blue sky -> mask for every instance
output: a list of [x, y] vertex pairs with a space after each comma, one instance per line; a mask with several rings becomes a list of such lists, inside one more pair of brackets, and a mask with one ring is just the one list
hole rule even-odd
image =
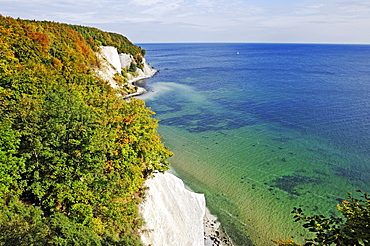
[[328, 0], [324, 1], [314, 0], [157, 0], [0, 0], [0, 14], [4, 16], [10, 16], [15, 18], [45, 20], [96, 27], [100, 29], [123, 34], [135, 43], [170, 42], [261, 42], [306, 43], [343, 43], [370, 44], [370, 0]]

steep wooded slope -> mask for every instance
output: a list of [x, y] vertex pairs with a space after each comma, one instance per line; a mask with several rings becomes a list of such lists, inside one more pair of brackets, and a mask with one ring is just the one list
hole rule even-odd
[[[140, 63], [145, 51], [133, 45], [124, 36], [104, 32], [94, 28], [75, 26], [51, 22], [29, 21], [0, 16], [0, 219], [0, 245], [140, 245], [136, 232], [140, 224], [137, 208], [142, 185], [146, 177], [154, 171], [165, 171], [168, 167], [167, 159], [171, 154], [164, 146], [156, 131], [157, 121], [151, 117], [153, 112], [146, 108], [143, 101], [133, 99], [127, 102], [116, 95], [130, 93], [125, 87], [113, 89], [104, 81], [96, 77], [94, 70], [100, 66], [95, 52], [102, 45], [116, 46], [120, 52], [129, 53]], [[118, 75], [122, 85], [126, 83], [125, 76]]]

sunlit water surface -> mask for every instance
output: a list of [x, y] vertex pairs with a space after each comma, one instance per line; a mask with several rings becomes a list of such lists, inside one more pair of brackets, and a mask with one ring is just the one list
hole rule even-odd
[[208, 206], [218, 217], [227, 232], [237, 245], [274, 245], [271, 240], [281, 238], [292, 238], [299, 242], [307, 235], [300, 224], [293, 222], [291, 211], [295, 207], [300, 207], [308, 214], [323, 214], [328, 215], [338, 213], [335, 204], [346, 198], [348, 192], [357, 190], [370, 191], [370, 46], [346, 45], [268, 44], [142, 44], [147, 51], [146, 57], [150, 64], [161, 71], [154, 77], [142, 83], [150, 91], [141, 97], [157, 113], [155, 117], [161, 120], [159, 131], [167, 145], [176, 155], [171, 159], [172, 165], [178, 176], [195, 191], [205, 193]]

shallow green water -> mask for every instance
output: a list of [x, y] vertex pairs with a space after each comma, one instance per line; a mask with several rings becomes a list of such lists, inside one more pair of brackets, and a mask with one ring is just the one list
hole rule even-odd
[[[157, 114], [157, 118], [161, 119], [159, 130], [166, 143], [175, 154], [171, 160], [173, 168], [179, 177], [195, 191], [205, 193], [208, 206], [212, 212], [218, 216], [226, 231], [237, 245], [274, 245], [270, 240], [289, 237], [299, 242], [307, 235], [299, 223], [294, 223], [290, 213], [293, 207], [300, 207], [308, 214], [323, 214], [328, 215], [338, 213], [335, 204], [347, 196], [348, 191], [369, 190], [370, 186], [369, 148], [370, 144], [368, 107], [370, 83], [365, 74], [370, 74], [369, 69], [359, 61], [360, 53], [366, 58], [366, 52], [370, 52], [369, 47], [357, 51], [350, 47], [313, 46], [223, 45], [148, 45], [148, 61], [163, 70], [146, 84], [150, 91], [142, 97]], [[225, 58], [227, 50], [232, 54], [237, 49], [250, 55]]]

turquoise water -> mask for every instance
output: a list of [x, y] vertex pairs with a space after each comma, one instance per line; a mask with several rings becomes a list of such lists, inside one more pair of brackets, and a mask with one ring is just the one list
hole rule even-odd
[[154, 77], [142, 83], [150, 92], [141, 97], [157, 113], [156, 117], [161, 120], [159, 131], [167, 145], [176, 154], [171, 160], [172, 166], [178, 176], [195, 191], [205, 193], [208, 207], [219, 219], [227, 232], [237, 245], [274, 245], [270, 240], [289, 237], [299, 242], [308, 236], [299, 223], [294, 223], [290, 213], [293, 207], [300, 207], [308, 214], [337, 214], [335, 204], [347, 197], [347, 192], [359, 189], [370, 192], [370, 110], [370, 46], [350, 45], [266, 44], [142, 44], [147, 51], [146, 57], [150, 64], [161, 71]]

